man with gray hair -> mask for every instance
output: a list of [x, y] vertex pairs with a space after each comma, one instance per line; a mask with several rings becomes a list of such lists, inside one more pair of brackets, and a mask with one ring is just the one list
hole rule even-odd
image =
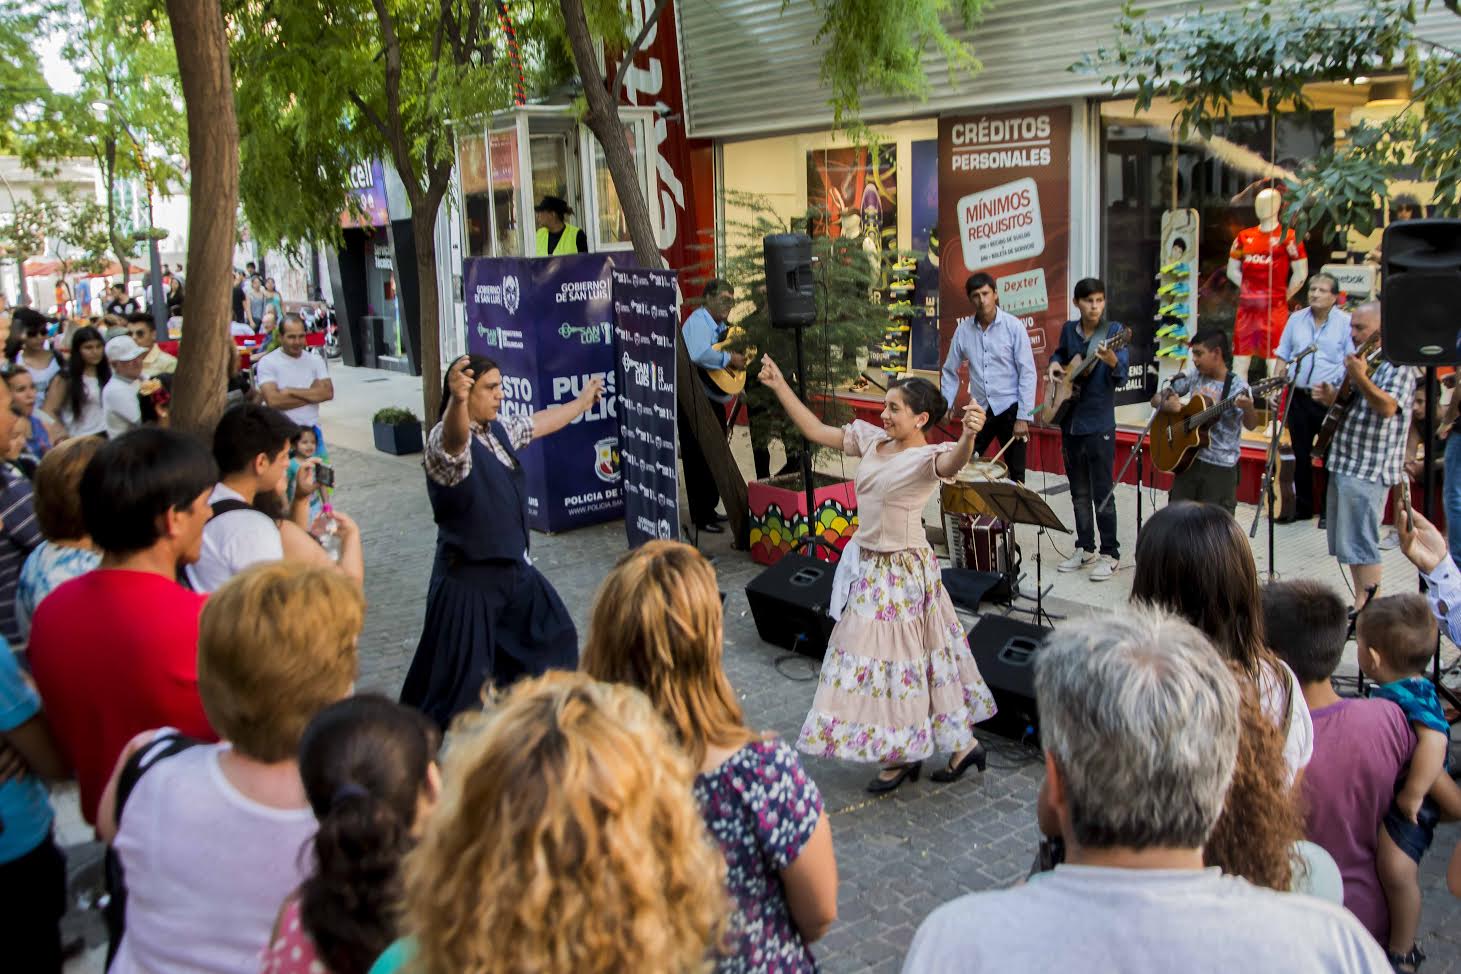
[[1279, 361], [1279, 374], [1287, 374], [1292, 364], [1294, 385], [1287, 413], [1287, 420], [1294, 457], [1296, 502], [1292, 520], [1307, 520], [1323, 507], [1321, 497], [1316, 505], [1312, 460], [1313, 445], [1328, 410], [1313, 398], [1314, 389], [1325, 382], [1337, 386], [1344, 378], [1346, 356], [1354, 353], [1350, 314], [1336, 306], [1340, 285], [1332, 274], [1320, 272], [1311, 276], [1308, 288], [1308, 306], [1290, 315], [1274, 354]]
[[1039, 815], [1043, 828], [1060, 832], [1067, 849], [1067, 862], [1014, 889], [968, 894], [937, 909], [920, 927], [903, 968], [904, 974], [1022, 970], [1151, 971], [1263, 970], [1344, 972], [1389, 971], [1384, 953], [1352, 914], [1335, 905], [1297, 894], [1279, 894], [1203, 866], [1202, 848], [1223, 808], [1236, 760], [1240, 729], [1238, 684], [1216, 650], [1196, 628], [1160, 610], [1143, 607], [1067, 625], [1048, 636], [1036, 658], [1036, 691], [1045, 748], [1046, 777], [1039, 794]]

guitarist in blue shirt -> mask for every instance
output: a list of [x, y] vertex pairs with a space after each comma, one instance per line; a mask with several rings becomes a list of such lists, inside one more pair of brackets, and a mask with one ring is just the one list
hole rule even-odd
[[[1126, 329], [1105, 319], [1105, 285], [1097, 278], [1085, 278], [1075, 285], [1073, 297], [1081, 316], [1064, 324], [1059, 345], [1051, 354], [1047, 383], [1057, 383], [1072, 367], [1080, 375], [1076, 361], [1096, 360], [1073, 395], [1074, 399], [1060, 420], [1063, 460], [1070, 487], [1078, 544], [1072, 556], [1057, 567], [1062, 572], [1075, 572], [1091, 566], [1091, 580], [1100, 582], [1112, 578], [1120, 561], [1115, 503], [1099, 511], [1094, 509], [1112, 489], [1115, 454], [1114, 391], [1127, 374], [1128, 354], [1121, 339]], [[1095, 532], [1099, 527], [1100, 540], [1099, 556], [1095, 546]]]

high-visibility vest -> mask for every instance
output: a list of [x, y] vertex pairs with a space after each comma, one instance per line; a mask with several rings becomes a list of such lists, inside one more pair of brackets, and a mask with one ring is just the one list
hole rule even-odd
[[550, 252], [548, 247], [549, 231], [542, 227], [538, 228], [536, 242], [536, 256], [552, 256], [578, 253], [577, 239], [580, 229], [572, 224], [565, 223], [564, 228], [555, 247]]

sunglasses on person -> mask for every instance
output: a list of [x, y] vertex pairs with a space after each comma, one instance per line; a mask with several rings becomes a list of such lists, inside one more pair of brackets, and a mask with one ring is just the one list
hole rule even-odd
[[148, 333], [147, 329], [138, 328], [130, 331], [130, 336], [135, 340], [140, 340], [146, 337]]

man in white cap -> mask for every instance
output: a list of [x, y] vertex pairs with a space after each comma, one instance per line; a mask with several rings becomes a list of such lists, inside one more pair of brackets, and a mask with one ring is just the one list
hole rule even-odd
[[115, 438], [141, 425], [141, 415], [138, 391], [143, 370], [143, 359], [148, 351], [127, 334], [123, 334], [106, 341], [105, 352], [111, 367], [111, 378], [102, 389], [101, 397], [108, 438]]

